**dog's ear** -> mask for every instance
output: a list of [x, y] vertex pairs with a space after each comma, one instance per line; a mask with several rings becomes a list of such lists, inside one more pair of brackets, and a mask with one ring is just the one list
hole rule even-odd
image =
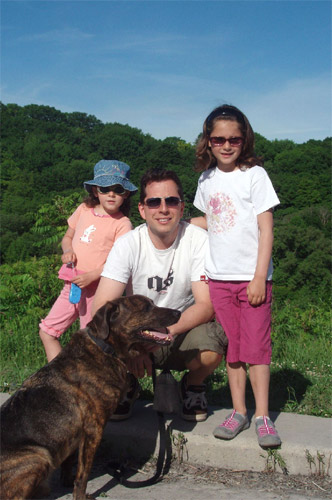
[[110, 327], [112, 323], [117, 317], [119, 314], [119, 304], [110, 301], [108, 302], [98, 310], [92, 319], [87, 325], [95, 336], [104, 340], [106, 340], [110, 333]]

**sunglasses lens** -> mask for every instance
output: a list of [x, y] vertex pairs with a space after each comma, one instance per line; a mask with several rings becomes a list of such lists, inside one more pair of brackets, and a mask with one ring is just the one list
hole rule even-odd
[[224, 145], [226, 141], [225, 138], [221, 137], [210, 137], [210, 141], [213, 146], [222, 146]]
[[161, 197], [154, 198], [150, 198], [145, 201], [145, 204], [150, 208], [157, 208], [160, 206], [162, 199], [164, 199], [167, 206], [173, 208], [171, 207], [176, 207], [181, 203], [181, 199], [180, 198], [171, 196], [172, 197], [160, 198]]
[[97, 186], [97, 188], [98, 192], [102, 194], [106, 194], [112, 191], [113, 192], [116, 194], [121, 195], [125, 193], [125, 189], [120, 185], [115, 185], [113, 186]]
[[161, 202], [161, 198], [150, 198], [146, 200], [145, 203], [149, 208], [158, 208], [160, 206]]
[[181, 201], [180, 198], [170, 196], [172, 197], [165, 198], [166, 205], [169, 207], [177, 207]]
[[210, 141], [213, 146], [223, 146], [227, 141], [232, 146], [240, 146], [243, 142], [243, 138], [241, 137], [235, 137], [228, 139], [227, 139], [223, 137], [210, 137]]
[[124, 190], [123, 186], [119, 185], [115, 185], [110, 187], [110, 190], [117, 194], [124, 194], [125, 192], [125, 188]]
[[242, 144], [243, 140], [243, 138], [241, 137], [235, 137], [230, 139], [229, 138], [229, 143], [233, 146], [240, 146]]

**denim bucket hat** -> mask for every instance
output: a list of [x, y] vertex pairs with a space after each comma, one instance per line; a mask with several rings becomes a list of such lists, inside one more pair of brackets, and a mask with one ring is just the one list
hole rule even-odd
[[94, 179], [89, 181], [84, 182], [84, 188], [89, 192], [91, 192], [92, 186], [108, 187], [114, 185], [119, 184], [125, 189], [131, 193], [129, 194], [133, 194], [139, 189], [129, 181], [130, 173], [130, 167], [125, 163], [120, 161], [114, 160], [100, 160], [94, 167]]

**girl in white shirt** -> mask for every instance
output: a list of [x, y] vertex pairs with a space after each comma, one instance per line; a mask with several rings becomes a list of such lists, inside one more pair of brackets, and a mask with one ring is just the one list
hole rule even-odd
[[256, 404], [255, 420], [258, 442], [263, 447], [279, 446], [282, 442], [269, 416], [268, 405], [271, 353], [271, 313], [272, 281], [273, 207], [280, 203], [260, 159], [254, 154], [254, 133], [246, 116], [234, 106], [224, 105], [213, 110], [205, 120], [202, 134], [196, 148], [197, 170], [204, 171], [199, 179], [194, 205], [204, 213], [204, 217], [193, 218], [191, 222], [208, 230], [209, 238], [209, 248], [206, 258], [206, 270], [209, 280], [210, 295], [218, 320], [222, 325], [228, 338], [227, 369], [233, 404], [233, 410], [214, 431], [215, 438], [232, 439], [241, 431], [249, 427], [245, 398], [247, 364]]

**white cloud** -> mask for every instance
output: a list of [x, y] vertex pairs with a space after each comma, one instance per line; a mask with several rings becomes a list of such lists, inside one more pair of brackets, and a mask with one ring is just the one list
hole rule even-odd
[[17, 42], [38, 42], [61, 43], [78, 42], [91, 39], [95, 37], [93, 34], [87, 33], [75, 28], [65, 28], [59, 29], [51, 30], [47, 32], [40, 33], [36, 33], [29, 35], [24, 35], [17, 38]]
[[283, 84], [279, 88], [269, 91], [262, 95], [256, 95], [253, 99], [243, 102], [245, 110], [254, 129], [270, 140], [277, 138], [287, 138], [299, 142], [303, 142], [312, 138], [321, 139], [331, 135], [331, 83], [329, 74], [305, 79], [295, 79]]

